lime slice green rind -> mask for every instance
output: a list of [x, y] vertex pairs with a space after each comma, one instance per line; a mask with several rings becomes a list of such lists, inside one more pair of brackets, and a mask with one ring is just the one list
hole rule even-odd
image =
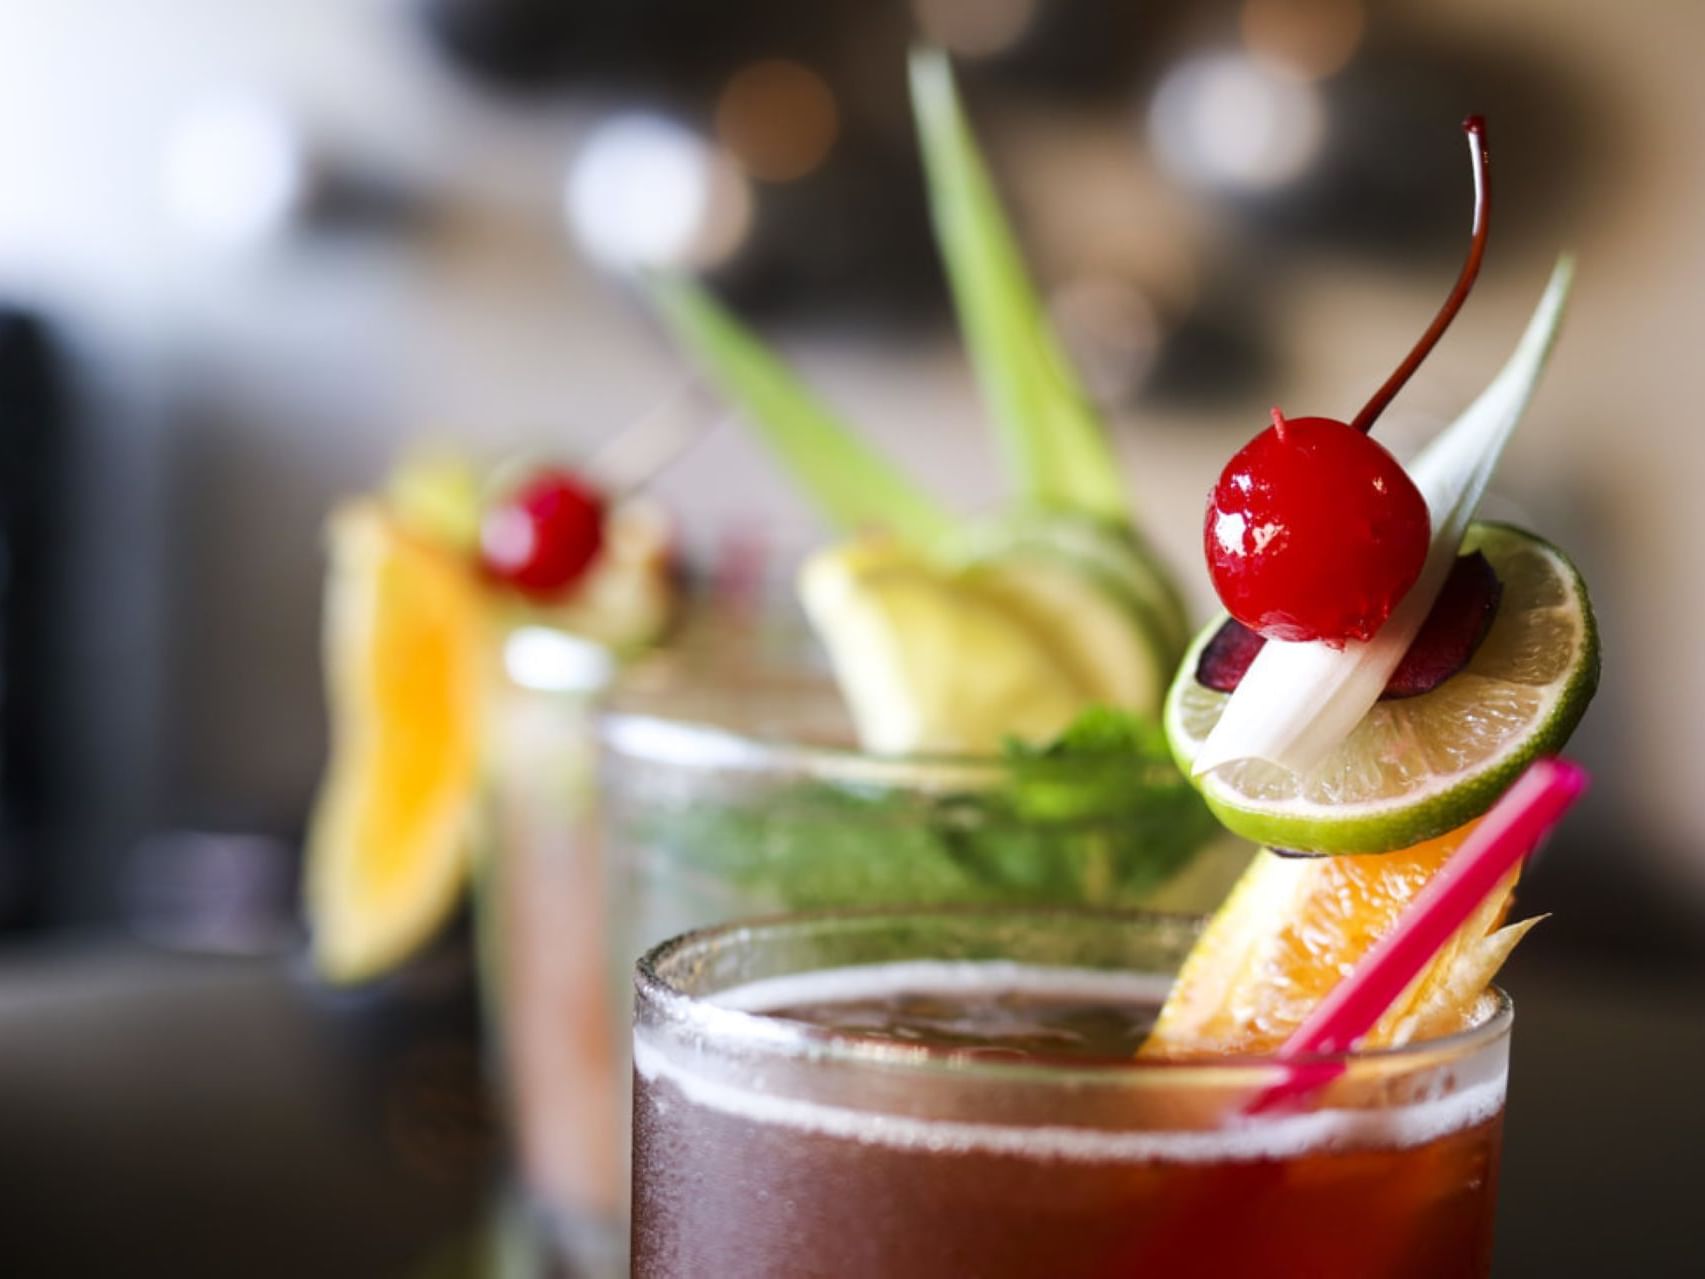
[[[1560, 751], [1579, 722], [1597, 687], [1600, 664], [1598, 632], [1584, 582], [1564, 554], [1531, 534], [1507, 525], [1478, 523], [1471, 526], [1462, 550], [1483, 550], [1504, 584], [1503, 602], [1487, 636], [1464, 670], [1420, 697], [1378, 703], [1357, 728], [1314, 769], [1300, 775], [1261, 761], [1239, 761], [1196, 779], [1210, 808], [1233, 832], [1268, 846], [1324, 853], [1374, 853], [1404, 848], [1455, 829], [1486, 811], [1534, 758]], [[1165, 720], [1169, 745], [1185, 773], [1227, 698], [1195, 682], [1196, 661], [1223, 618], [1206, 627], [1186, 654], [1166, 699]]]
[[1075, 510], [1121, 521], [1129, 518], [1128, 500], [1103, 426], [1049, 325], [962, 108], [947, 58], [937, 50], [916, 50], [910, 60], [911, 89], [932, 217], [960, 324], [982, 391], [1000, 430], [1008, 471], [1023, 503], [1034, 509]]
[[703, 288], [680, 277], [660, 276], [648, 280], [648, 295], [677, 340], [694, 356], [706, 375], [731, 402], [738, 404], [780, 461], [828, 521], [842, 531], [883, 528], [922, 550], [949, 536], [956, 521], [887, 459], [868, 446], [738, 319]]

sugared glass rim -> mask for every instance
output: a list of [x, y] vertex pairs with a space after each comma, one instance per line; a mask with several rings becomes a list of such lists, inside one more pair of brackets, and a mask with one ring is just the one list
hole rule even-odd
[[1513, 1023], [1513, 1003], [1500, 987], [1491, 986], [1492, 1012], [1466, 1030], [1408, 1045], [1282, 1058], [1268, 1053], [1205, 1059], [1132, 1058], [1120, 1060], [1031, 1057], [1014, 1059], [973, 1056], [952, 1047], [902, 1044], [781, 1019], [716, 1004], [713, 996], [690, 995], [664, 975], [671, 966], [726, 944], [770, 935], [782, 941], [788, 933], [867, 921], [873, 924], [981, 919], [993, 922], [1082, 923], [1198, 933], [1205, 919], [1147, 911], [1068, 907], [1044, 908], [969, 905], [913, 908], [884, 907], [811, 911], [753, 917], [694, 930], [659, 943], [638, 960], [634, 981], [638, 1003], [656, 1011], [670, 1034], [684, 1033], [718, 1051], [751, 1050], [768, 1056], [952, 1073], [956, 1076], [1015, 1081], [1025, 1079], [1105, 1083], [1121, 1079], [1177, 1085], [1193, 1082], [1218, 1087], [1269, 1083], [1275, 1071], [1314, 1066], [1370, 1069], [1397, 1074], [1467, 1059], [1508, 1037]]

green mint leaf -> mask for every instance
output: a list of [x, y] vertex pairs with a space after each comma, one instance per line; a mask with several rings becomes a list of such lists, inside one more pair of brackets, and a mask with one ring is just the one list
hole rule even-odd
[[1009, 760], [1020, 766], [1031, 764], [1093, 761], [1100, 763], [1110, 760], [1141, 764], [1169, 762], [1170, 757], [1164, 732], [1159, 723], [1152, 718], [1111, 707], [1089, 707], [1052, 743], [1039, 747], [1015, 740], [1007, 744], [1006, 753]]
[[1096, 707], [1086, 710], [1057, 740], [1040, 748], [1014, 741], [1007, 745], [1006, 756], [1013, 775], [1008, 799], [1015, 814], [1023, 821], [1067, 828], [1078, 826], [1099, 831], [1111, 879], [1128, 883], [1146, 876], [1154, 883], [1179, 867], [1217, 831], [1217, 824], [1199, 795], [1173, 763], [1161, 725], [1151, 717], [1109, 707]]

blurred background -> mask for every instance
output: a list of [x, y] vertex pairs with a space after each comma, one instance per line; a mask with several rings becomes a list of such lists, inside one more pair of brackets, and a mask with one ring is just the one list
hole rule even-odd
[[[1588, 804], [1533, 875], [1529, 904], [1556, 912], [1518, 957], [1555, 1001], [1559, 1053], [1637, 1052], [1666, 1080], [1702, 1047], [1698, 974], [1705, 933], [1705, 676], [1698, 506], [1705, 438], [1693, 425], [1705, 286], [1701, 247], [1704, 7], [1688, 3], [1081, 0], [625, 0], [62, 0], [0, 6], [0, 935], [0, 1151], [18, 1190], [0, 1216], [35, 1273], [104, 1273], [75, 1213], [97, 1210], [144, 1256], [178, 1249], [173, 1273], [352, 1273], [412, 1273], [482, 1221], [488, 1143], [453, 972], [417, 975], [405, 1006], [326, 995], [295, 976], [297, 848], [325, 746], [318, 647], [322, 517], [339, 498], [371, 486], [409, 443], [439, 440], [493, 459], [521, 451], [580, 457], [667, 399], [683, 372], [626, 283], [634, 266], [663, 262], [700, 269], [872, 435], [969, 510], [994, 499], [1000, 481], [928, 235], [904, 89], [903, 50], [921, 35], [956, 54], [977, 122], [1062, 332], [1113, 419], [1144, 518], [1207, 609], [1197, 541], [1202, 497], [1226, 456], [1264, 422], [1268, 408], [1348, 417], [1408, 347], [1440, 301], [1465, 247], [1470, 193], [1457, 121], [1471, 109], [1490, 117], [1498, 187], [1490, 255], [1476, 298], [1381, 428], [1401, 454], [1454, 414], [1504, 360], [1558, 250], [1581, 257], [1572, 317], [1548, 379], [1502, 469], [1492, 509], [1546, 532], [1586, 570], [1604, 633], [1606, 680], [1574, 748], [1598, 778]], [[759, 536], [780, 564], [817, 533], [809, 513], [743, 435], [711, 429], [653, 485], [679, 516], [691, 562]], [[1638, 1201], [1646, 1236], [1684, 1238], [1659, 1189], [1606, 1172], [1591, 1185], [1606, 1243]], [[1564, 1146], [1512, 1147], [1505, 1226], [1569, 1187], [1516, 1176]], [[1538, 1234], [1509, 1245], [1508, 1273], [1577, 1273], [1591, 1241], [1549, 1251]], [[1602, 1118], [1609, 1137], [1684, 1131], [1646, 1089], [1608, 1085], [1644, 1099]], [[364, 1241], [318, 1262], [312, 1225], [335, 1199]]]

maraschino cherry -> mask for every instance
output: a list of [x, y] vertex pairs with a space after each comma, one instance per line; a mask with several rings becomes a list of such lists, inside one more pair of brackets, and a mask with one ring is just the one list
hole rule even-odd
[[493, 577], [537, 599], [548, 600], [562, 597], [580, 580], [602, 548], [605, 502], [601, 494], [581, 478], [563, 469], [542, 469], [485, 514], [481, 524], [481, 556], [484, 567]]
[[1371, 639], [1418, 577], [1427, 556], [1431, 526], [1425, 501], [1397, 460], [1366, 432], [1432, 349], [1460, 309], [1478, 273], [1485, 249], [1489, 206], [1488, 164], [1484, 120], [1474, 115], [1464, 122], [1473, 160], [1475, 195], [1471, 246], [1462, 271], [1440, 311], [1410, 353], [1350, 423], [1320, 417], [1286, 418], [1274, 408], [1273, 424], [1232, 457], [1209, 496], [1204, 529], [1205, 551], [1216, 592], [1234, 618], [1268, 639], [1333, 643]]

